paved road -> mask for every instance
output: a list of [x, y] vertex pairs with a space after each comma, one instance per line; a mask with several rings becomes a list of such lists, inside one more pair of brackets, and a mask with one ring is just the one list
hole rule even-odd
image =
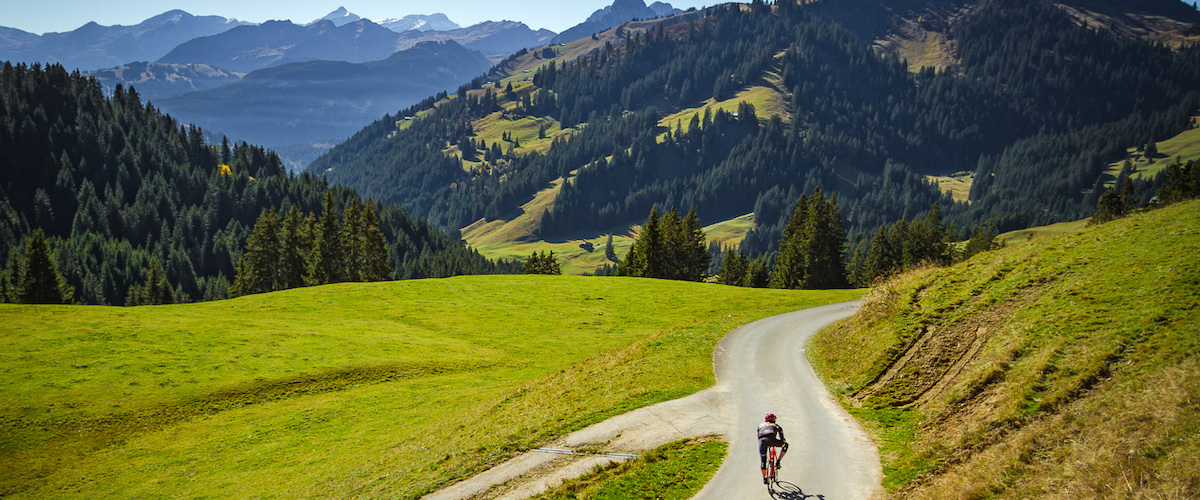
[[761, 479], [755, 430], [767, 412], [777, 413], [790, 447], [778, 477], [788, 491], [775, 497], [786, 499], [820, 499], [831, 500], [866, 499], [879, 490], [882, 474], [876, 450], [858, 423], [833, 401], [809, 365], [804, 350], [807, 340], [826, 325], [850, 315], [857, 309], [857, 302], [804, 310], [764, 319], [741, 327], [727, 335], [718, 346], [714, 360], [718, 384], [715, 390], [724, 396], [721, 408], [728, 426], [729, 451], [726, 460], [715, 476], [695, 498], [705, 500], [770, 498]]

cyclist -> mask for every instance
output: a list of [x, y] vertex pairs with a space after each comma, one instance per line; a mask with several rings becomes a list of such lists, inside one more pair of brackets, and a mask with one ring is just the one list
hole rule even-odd
[[764, 484], [768, 483], [767, 472], [767, 455], [769, 447], [774, 446], [778, 446], [781, 448], [775, 464], [775, 470], [780, 469], [781, 465], [780, 463], [788, 448], [788, 444], [785, 439], [782, 427], [776, 423], [776, 415], [772, 413], [768, 413], [765, 418], [765, 421], [758, 427], [757, 432], [759, 443], [760, 461]]

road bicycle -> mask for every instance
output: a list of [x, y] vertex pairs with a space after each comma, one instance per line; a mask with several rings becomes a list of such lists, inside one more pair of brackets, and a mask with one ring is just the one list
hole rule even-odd
[[777, 446], [770, 446], [767, 459], [767, 477], [766, 475], [768, 492], [773, 495], [775, 488], [777, 485]]

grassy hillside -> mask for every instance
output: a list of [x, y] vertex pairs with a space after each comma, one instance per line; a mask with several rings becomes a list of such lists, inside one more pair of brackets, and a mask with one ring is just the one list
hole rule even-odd
[[1190, 202], [986, 254], [950, 268], [913, 272], [873, 291], [859, 315], [821, 334], [809, 351], [831, 387], [842, 394], [844, 403], [874, 430], [885, 462], [885, 487], [905, 498], [1193, 498], [1200, 494], [1200, 291], [1200, 202]]
[[19, 498], [375, 497], [413, 498], [499, 462], [517, 452], [615, 414], [703, 389], [712, 384], [711, 353], [716, 341], [733, 327], [774, 313], [857, 298], [858, 292], [787, 292], [650, 280], [552, 277], [494, 276], [318, 287], [210, 303], [140, 308], [0, 306], [0, 319], [6, 326], [0, 362], [0, 400], [0, 496]]
[[[1163, 141], [1156, 143], [1157, 154], [1151, 157], [1136, 147], [1127, 148], [1126, 155], [1133, 168], [1132, 178], [1152, 178], [1178, 159], [1184, 162], [1193, 159], [1200, 158], [1200, 117], [1193, 118], [1194, 128], [1190, 129]], [[1120, 160], [1109, 163], [1106, 172], [1110, 177], [1108, 185], [1114, 184], [1124, 165], [1124, 160]]]
[[[538, 240], [533, 236], [540, 218], [553, 201], [552, 196], [561, 184], [561, 180], [522, 207], [522, 213], [511, 220], [481, 221], [462, 229], [463, 240], [490, 260], [524, 260], [533, 252], [553, 251], [559, 259], [564, 275], [585, 275], [594, 273], [596, 269], [606, 264], [616, 265], [605, 257], [604, 249], [608, 234], [583, 237], [579, 239], [550, 241]], [[709, 242], [717, 242], [726, 247], [739, 244], [754, 226], [753, 214], [747, 214], [736, 218], [715, 223], [703, 228]], [[613, 247], [618, 259], [628, 253], [640, 228], [636, 225], [629, 228], [616, 228], [613, 235]], [[579, 246], [585, 242], [593, 243], [594, 251], [588, 252]]]

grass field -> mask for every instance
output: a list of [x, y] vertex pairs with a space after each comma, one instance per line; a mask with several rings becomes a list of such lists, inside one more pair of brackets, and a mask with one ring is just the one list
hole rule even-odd
[[[1133, 178], [1152, 178], [1177, 159], [1184, 161], [1200, 158], [1200, 116], [1192, 119], [1196, 127], [1186, 131], [1164, 141], [1156, 143], [1158, 155], [1153, 158], [1149, 158], [1143, 153], [1132, 147], [1127, 149], [1127, 154], [1134, 169]], [[1120, 160], [1109, 164], [1106, 172], [1111, 178], [1106, 185], [1113, 185], [1121, 171], [1125, 160]]]
[[947, 176], [926, 176], [927, 181], [936, 182], [940, 191], [944, 193], [949, 193], [956, 202], [964, 202], [969, 203], [969, 198], [970, 190], [974, 180], [975, 172], [964, 171]]
[[1089, 219], [1082, 219], [1082, 220], [1058, 223], [1045, 226], [1041, 226], [999, 234], [996, 239], [1004, 246], [1018, 245], [1026, 243], [1039, 241], [1046, 238], [1077, 233], [1081, 231], [1087, 226]]
[[887, 486], [897, 498], [1194, 498], [1200, 495], [1200, 308], [1200, 202], [1188, 202], [986, 253], [950, 268], [916, 270], [871, 291], [858, 315], [819, 334], [808, 351], [818, 371], [854, 414], [872, 429], [880, 446]]
[[633, 279], [514, 276], [495, 276], [317, 287], [209, 303], [133, 308], [0, 305], [0, 320], [7, 326], [2, 345], [0, 391], [0, 496], [16, 498], [282, 498], [315, 497], [414, 498], [571, 431], [631, 409], [695, 392], [712, 384], [711, 354], [716, 341], [734, 326], [776, 313], [859, 297], [856, 291], [793, 292]]
[[[462, 229], [463, 238], [468, 244], [490, 259], [523, 260], [534, 252], [553, 251], [558, 258], [564, 274], [580, 276], [592, 274], [598, 268], [606, 264], [614, 264], [605, 257], [604, 247], [607, 241], [608, 234], [563, 241], [532, 240], [531, 236], [542, 214], [554, 199], [549, 194], [557, 193], [556, 187], [545, 191], [523, 207], [523, 213], [511, 221], [495, 221], [474, 224]], [[715, 241], [727, 246], [739, 244], [754, 225], [752, 213], [733, 219], [712, 224], [703, 228], [709, 241]], [[613, 247], [618, 258], [624, 256], [632, 246], [639, 227], [635, 226], [613, 235]], [[579, 246], [585, 242], [593, 243], [594, 251], [588, 252]]]
[[704, 112], [711, 110], [714, 114], [718, 109], [734, 114], [742, 101], [754, 106], [756, 114], [762, 122], [777, 114], [786, 122], [790, 121], [791, 116], [786, 110], [787, 103], [778, 91], [771, 87], [759, 85], [750, 87], [739, 92], [732, 98], [722, 101], [716, 101], [710, 98], [699, 107], [685, 109], [666, 116], [659, 121], [659, 126], [671, 129], [679, 128], [683, 132], [688, 131], [691, 118], [697, 115], [702, 119]]
[[642, 499], [649, 500], [688, 499], [695, 495], [715, 473], [722, 463], [727, 451], [727, 444], [713, 439], [692, 439], [666, 444], [641, 456], [636, 460], [615, 464], [578, 479], [567, 481], [557, 489], [536, 496], [533, 500], [564, 500], [575, 499], [598, 500], [627, 500]]

